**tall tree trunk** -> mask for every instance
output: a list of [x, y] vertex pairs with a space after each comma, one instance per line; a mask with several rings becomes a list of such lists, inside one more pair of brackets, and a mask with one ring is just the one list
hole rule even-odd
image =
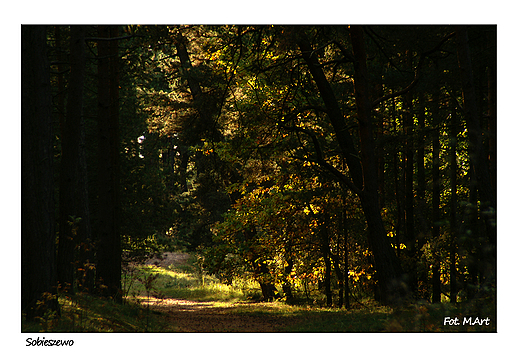
[[462, 82], [464, 105], [469, 141], [469, 154], [471, 162], [471, 166], [476, 178], [477, 186], [481, 204], [480, 210], [485, 212], [484, 217], [485, 217], [488, 240], [493, 249], [496, 247], [496, 220], [494, 211], [496, 208], [496, 195], [490, 178], [488, 161], [484, 154], [482, 139], [482, 133], [475, 86], [473, 78], [471, 58], [468, 40], [468, 36], [466, 26], [457, 26], [456, 30], [458, 59]]
[[[440, 122], [439, 117], [439, 88], [436, 86], [434, 98], [432, 101], [432, 112], [434, 132], [432, 139], [432, 192], [432, 238], [434, 241], [440, 239], [440, 229], [439, 225], [440, 221], [440, 189], [441, 185], [440, 178], [440, 159], [439, 155], [440, 151], [439, 132], [439, 127]], [[432, 303], [439, 303], [441, 299], [440, 262], [440, 258], [434, 250], [432, 270]]]
[[[55, 227], [53, 157], [53, 129], [51, 113], [51, 103], [50, 71], [46, 48], [46, 26], [22, 26], [22, 218], [22, 284], [22, 311], [26, 313], [26, 319], [31, 321], [38, 316], [43, 316], [46, 310], [59, 311], [59, 306], [56, 295], [57, 284], [55, 250]], [[37, 302], [42, 300], [43, 304]]]
[[369, 243], [373, 253], [379, 282], [381, 289], [381, 301], [385, 304], [397, 303], [408, 294], [407, 287], [403, 278], [403, 273], [398, 259], [388, 240], [381, 216], [379, 205], [376, 159], [374, 145], [371, 111], [371, 102], [368, 96], [368, 77], [365, 46], [362, 26], [351, 26], [350, 33], [354, 55], [354, 85], [361, 146], [361, 159], [363, 170], [363, 190], [361, 194], [361, 203], [366, 217], [369, 234]]
[[119, 103], [118, 92], [119, 88], [118, 67], [118, 41], [110, 38], [117, 37], [117, 26], [98, 26], [99, 37], [110, 39], [98, 41], [98, 136], [99, 140], [98, 147], [98, 180], [97, 185], [98, 189], [97, 258], [97, 277], [102, 286], [101, 291], [103, 295], [113, 297], [117, 302], [122, 302], [121, 287], [121, 245], [120, 226], [119, 169]]
[[457, 146], [457, 138], [459, 131], [459, 126], [457, 112], [453, 106], [451, 116], [450, 145], [449, 149], [450, 163], [450, 189], [451, 193], [450, 198], [450, 302], [455, 303], [457, 299], [457, 295], [458, 291], [457, 286], [457, 267], [456, 269], [457, 236], [459, 231], [458, 216], [457, 212], [458, 208], [457, 183], [457, 172], [458, 168], [457, 161], [457, 154], [456, 150]]
[[[60, 168], [59, 223], [59, 239], [57, 263], [58, 267], [58, 280], [63, 288], [74, 293], [74, 284], [80, 276], [76, 276], [76, 270], [85, 264], [90, 262], [88, 256], [92, 250], [91, 241], [91, 235], [90, 216], [88, 203], [87, 174], [83, 110], [83, 93], [85, 65], [86, 61], [84, 44], [85, 26], [71, 26], [70, 45], [70, 73], [68, 89], [67, 107], [65, 121], [62, 127], [61, 138], [62, 151]], [[85, 269], [89, 277], [85, 282], [84, 288], [92, 287], [92, 280], [93, 276], [87, 265]], [[80, 262], [80, 255], [76, 252], [79, 248], [83, 249], [81, 253], [84, 260]]]
[[464, 282], [464, 286], [467, 298], [469, 300], [473, 299], [476, 294], [478, 286], [478, 274], [480, 249], [478, 228], [478, 208], [477, 210], [478, 197], [477, 178], [474, 169], [471, 168], [472, 163], [470, 160], [469, 179], [469, 204], [466, 205], [464, 212], [464, 216], [462, 220], [461, 253], [465, 257], [464, 261], [468, 273]]
[[491, 62], [487, 68], [488, 74], [488, 83], [487, 81], [488, 89], [488, 118], [487, 122], [488, 138], [488, 150], [487, 148], [491, 183], [492, 191], [497, 193], [497, 112], [497, 67], [496, 50], [497, 46], [496, 41], [496, 28], [489, 40], [491, 44], [490, 47], [495, 49], [494, 50], [491, 57]]
[[[404, 132], [406, 139], [404, 158], [405, 205], [405, 236], [406, 252], [409, 262], [406, 270], [409, 287], [412, 295], [417, 297], [417, 267], [415, 229], [414, 218], [415, 220], [414, 207], [414, 136], [413, 97], [410, 90], [404, 97], [404, 105], [405, 109], [404, 116]], [[411, 51], [407, 51], [407, 62], [409, 69], [413, 68]]]
[[57, 77], [57, 86], [56, 103], [58, 118], [60, 132], [63, 132], [64, 128], [65, 118], [65, 76], [64, 77], [66, 59], [64, 54], [62, 34], [63, 34], [63, 26], [58, 25], [54, 26], [55, 38], [55, 46], [57, 53], [57, 62], [58, 60], [57, 69], [58, 70]]
[[427, 267], [424, 263], [424, 258], [422, 258], [422, 249], [426, 242], [427, 235], [431, 235], [430, 226], [428, 223], [428, 210], [425, 196], [426, 194], [426, 181], [425, 158], [425, 101], [424, 94], [420, 92], [419, 101], [419, 111], [417, 116], [419, 129], [417, 153], [417, 215], [416, 215], [418, 223], [417, 232], [417, 247], [418, 269], [417, 282], [418, 280], [418, 298], [423, 299], [427, 298], [425, 291], [428, 284], [428, 280]]

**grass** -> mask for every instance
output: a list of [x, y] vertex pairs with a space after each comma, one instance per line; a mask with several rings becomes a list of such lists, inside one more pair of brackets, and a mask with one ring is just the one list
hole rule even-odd
[[[220, 283], [214, 276], [202, 276], [191, 271], [172, 267], [168, 268], [164, 268], [153, 266], [143, 266], [138, 268], [138, 273], [135, 281], [132, 285], [128, 292], [128, 296], [145, 296], [149, 295], [162, 298], [167, 298], [186, 299], [196, 301], [223, 301], [234, 302], [245, 300], [252, 295], [256, 293], [258, 288], [252, 282], [242, 281], [238, 281], [231, 285], [227, 285]], [[150, 279], [151, 283], [147, 284]]]
[[22, 332], [142, 332], [165, 331], [175, 331], [172, 327], [166, 324], [161, 316], [151, 312], [135, 304], [119, 304], [109, 299], [81, 294], [77, 294], [73, 296], [60, 296], [59, 301], [61, 308], [61, 317], [57, 318], [52, 316], [45, 317], [33, 322], [22, 321]]
[[390, 309], [381, 308], [375, 309], [355, 309], [351, 310], [337, 309], [318, 309], [302, 311], [298, 313], [299, 319], [301, 320], [298, 324], [285, 328], [289, 332], [378, 332], [385, 331], [385, 327], [390, 317]]

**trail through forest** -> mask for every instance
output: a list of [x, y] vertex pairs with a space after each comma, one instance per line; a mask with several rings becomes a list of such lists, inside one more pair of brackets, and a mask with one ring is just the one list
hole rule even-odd
[[[141, 303], [149, 306], [151, 310], [165, 315], [173, 330], [181, 332], [273, 332], [282, 331], [288, 326], [296, 322], [295, 317], [256, 312], [244, 314], [243, 310], [249, 307], [260, 307], [268, 309], [273, 308], [266, 303], [238, 302], [233, 304], [214, 302], [202, 302], [171, 298], [141, 297]], [[190, 255], [186, 253], [174, 252], [166, 252], [159, 258], [153, 258], [146, 261], [146, 265], [153, 265], [161, 267], [166, 267], [170, 266], [177, 267], [184, 265], [188, 262]]]
[[223, 306], [218, 303], [212, 302], [197, 302], [171, 298], [159, 299], [151, 297], [149, 300], [143, 300], [143, 304], [149, 304], [152, 310], [166, 315], [167, 319], [172, 326], [173, 331], [184, 332], [278, 332], [283, 331], [288, 326], [296, 322], [296, 318], [283, 316], [264, 315], [263, 313], [255, 314], [241, 314], [236, 312], [247, 303], [238, 303], [227, 306]]

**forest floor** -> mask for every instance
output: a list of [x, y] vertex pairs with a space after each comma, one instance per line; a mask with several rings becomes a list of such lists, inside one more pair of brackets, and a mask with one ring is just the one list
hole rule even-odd
[[[275, 332], [285, 331], [287, 327], [295, 324], [299, 318], [279, 315], [274, 315], [263, 312], [250, 311], [249, 313], [245, 312], [248, 308], [249, 303], [243, 302], [234, 303], [234, 304], [214, 302], [198, 302], [186, 300], [169, 298], [159, 299], [151, 297], [149, 301], [143, 301], [143, 305], [149, 304], [152, 311], [159, 312], [165, 316], [172, 326], [172, 331], [183, 332]], [[266, 303], [255, 303], [254, 308], [270, 308]]]
[[[277, 308], [271, 303], [238, 302], [234, 303], [211, 302], [204, 302], [170, 298], [142, 297], [140, 303], [144, 306], [149, 306], [152, 311], [159, 312], [167, 318], [178, 332], [271, 332], [282, 331], [289, 326], [297, 322], [297, 317], [278, 315], [272, 311]], [[170, 266], [177, 267], [187, 264], [190, 258], [190, 254], [177, 252], [164, 252], [161, 258], [155, 257], [146, 261], [145, 264], [165, 268]], [[264, 312], [259, 311], [268, 309]]]

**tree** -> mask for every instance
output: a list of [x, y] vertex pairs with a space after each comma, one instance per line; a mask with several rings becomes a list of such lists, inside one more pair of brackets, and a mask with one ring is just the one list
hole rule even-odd
[[367, 82], [368, 76], [366, 64], [366, 54], [362, 27], [352, 26], [350, 32], [354, 54], [355, 80], [355, 92], [360, 134], [361, 148], [360, 147], [364, 182], [361, 199], [369, 230], [369, 242], [374, 255], [375, 263], [381, 290], [383, 303], [394, 302], [406, 296], [407, 292], [403, 286], [403, 273], [399, 262], [387, 239], [379, 207], [377, 172], [371, 114], [371, 103], [369, 99], [368, 83]]
[[58, 312], [59, 308], [56, 293], [57, 283], [55, 249], [55, 234], [53, 164], [53, 152], [52, 148], [53, 132], [51, 113], [50, 69], [46, 50], [46, 26], [22, 26], [22, 310], [26, 315], [27, 320], [33, 320], [47, 311]]
[[[432, 200], [432, 237], [434, 241], [440, 239], [441, 200], [440, 202], [441, 192], [440, 157], [440, 144], [439, 131], [435, 130], [432, 139]], [[441, 303], [441, 298], [440, 264], [440, 257], [437, 251], [434, 251], [432, 271], [432, 303]], [[440, 123], [439, 116], [439, 96], [437, 91], [434, 95], [432, 102], [433, 127], [439, 127]]]
[[458, 115], [453, 104], [451, 116], [452, 122], [450, 132], [450, 192], [450, 233], [451, 237], [450, 246], [450, 303], [456, 303], [458, 290], [457, 281], [457, 268], [456, 264], [457, 242], [457, 237], [460, 225], [458, 221], [459, 214], [457, 212], [458, 208], [457, 179], [458, 174], [457, 173], [457, 147], [459, 128]]
[[99, 25], [98, 30], [98, 80], [98, 164], [97, 187], [97, 242], [96, 246], [97, 256], [97, 279], [102, 287], [101, 291], [103, 295], [113, 297], [117, 302], [122, 302], [121, 285], [121, 253], [120, 216], [121, 207], [120, 202], [120, 171], [119, 109], [118, 39], [118, 26], [109, 26]]
[[[59, 205], [59, 238], [57, 263], [58, 267], [58, 279], [62, 287], [74, 293], [74, 285], [77, 278], [83, 277], [88, 279], [82, 282], [83, 287], [91, 289], [93, 285], [93, 251], [89, 204], [88, 198], [87, 171], [83, 109], [83, 93], [86, 61], [85, 46], [85, 26], [71, 26], [70, 34], [70, 71], [66, 113], [61, 132], [61, 146], [62, 150], [60, 168]], [[78, 269], [83, 270], [86, 275], [82, 276], [76, 274]]]
[[493, 189], [491, 182], [489, 171], [489, 163], [484, 155], [482, 132], [473, 76], [471, 56], [469, 47], [467, 30], [465, 26], [457, 26], [457, 49], [462, 85], [465, 114], [469, 140], [469, 153], [473, 174], [475, 175], [478, 188], [478, 192], [482, 205], [481, 210], [485, 211], [491, 209], [485, 217], [489, 244], [494, 247], [496, 244], [496, 228], [494, 214], [494, 209], [496, 209], [496, 195]]

